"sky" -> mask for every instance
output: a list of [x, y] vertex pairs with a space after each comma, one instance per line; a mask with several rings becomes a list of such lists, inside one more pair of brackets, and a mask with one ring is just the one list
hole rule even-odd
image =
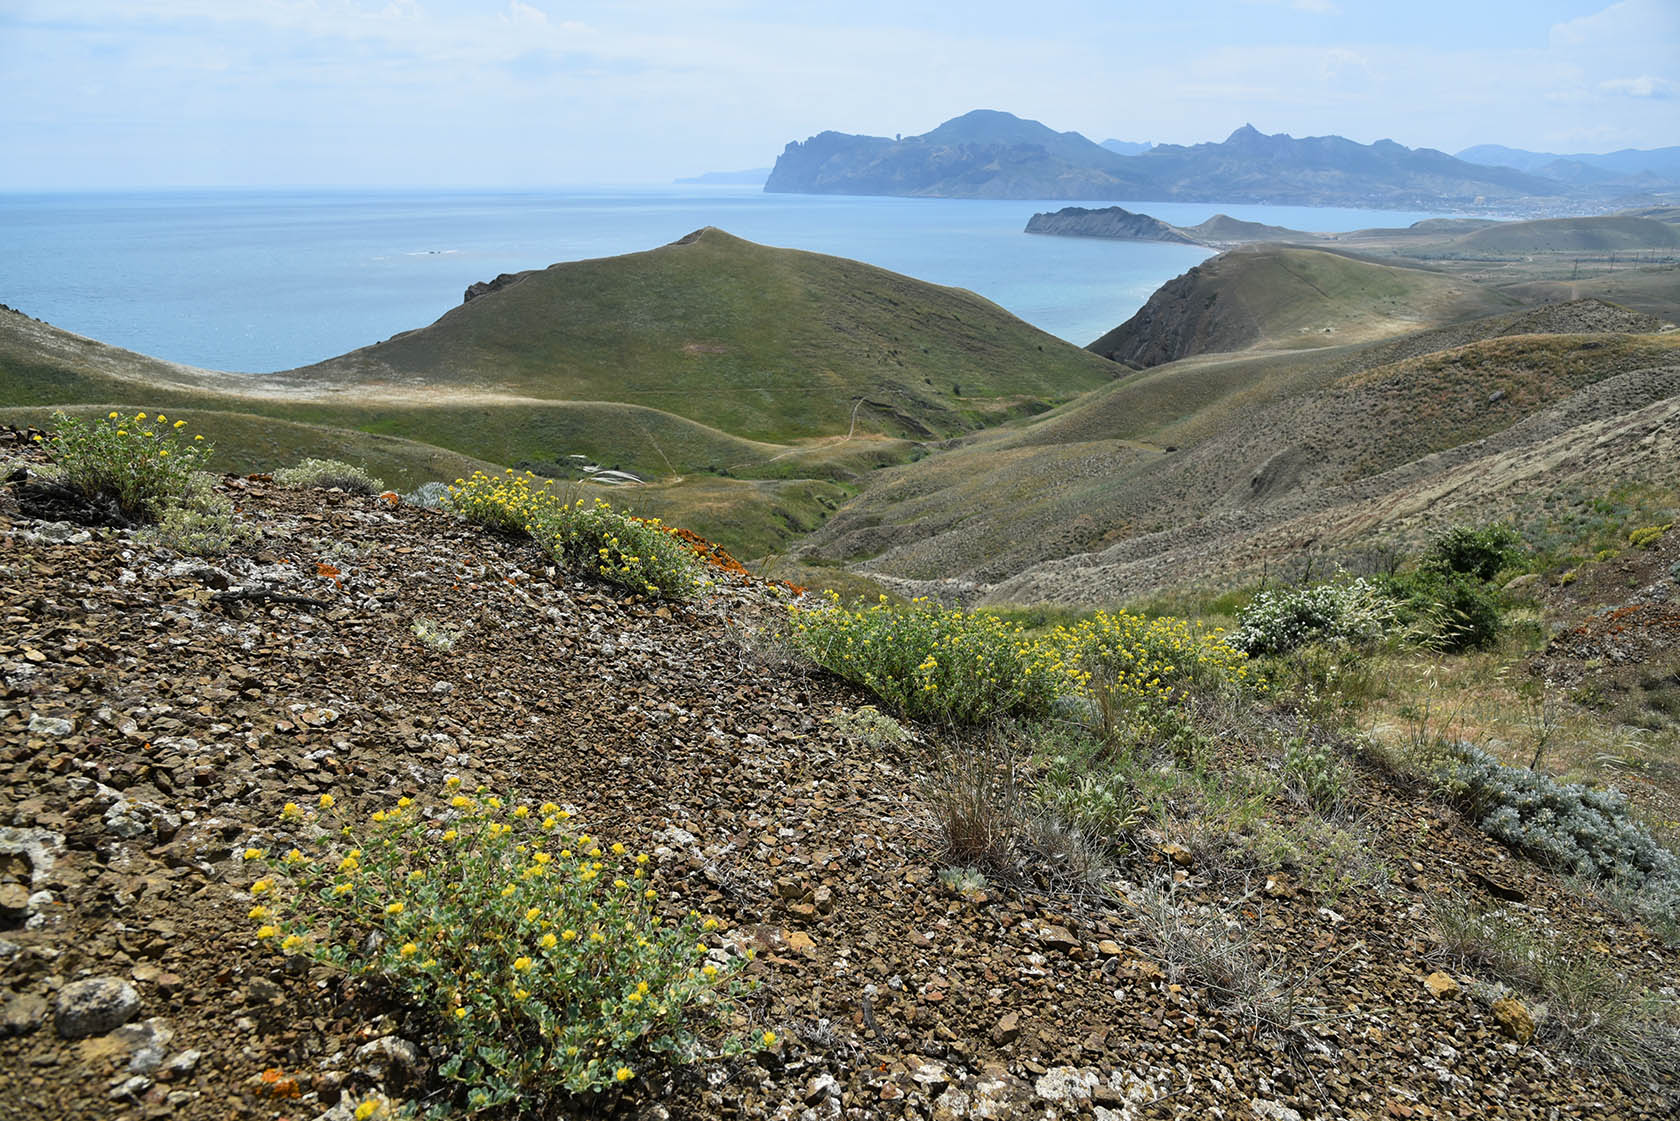
[[1332, 134], [1454, 151], [1483, 142], [1564, 154], [1680, 144], [1680, 0], [1406, 0], [1204, 0], [1183, 4], [1056, 0], [925, 3], [903, 0], [0, 0], [0, 191], [186, 186], [509, 187], [670, 182], [674, 177], [771, 165], [786, 143], [829, 129], [883, 135], [920, 133], [973, 108], [1000, 109], [1094, 138], [1181, 143], [1221, 139], [1242, 124], [1298, 136]]

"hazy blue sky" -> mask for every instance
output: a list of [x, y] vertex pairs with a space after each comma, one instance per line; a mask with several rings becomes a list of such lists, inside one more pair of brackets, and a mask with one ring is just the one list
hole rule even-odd
[[832, 0], [815, 4], [750, 0], [0, 0], [0, 188], [184, 185], [526, 185], [660, 181], [703, 171], [770, 165], [785, 143], [825, 129], [883, 134], [921, 132], [971, 108], [999, 108], [1093, 137], [1188, 143], [1221, 138], [1246, 121], [1267, 132], [1383, 139], [1453, 151], [1482, 141], [1563, 153], [1680, 144], [1680, 0], [1513, 0], [1199, 0], [1189, 3]]

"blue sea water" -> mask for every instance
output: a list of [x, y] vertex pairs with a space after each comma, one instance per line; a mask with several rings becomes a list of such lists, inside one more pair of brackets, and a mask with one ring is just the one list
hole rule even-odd
[[[680, 186], [512, 192], [468, 191], [194, 191], [0, 195], [0, 302], [84, 336], [176, 362], [232, 371], [265, 372], [307, 364], [428, 324], [460, 302], [469, 283], [561, 261], [648, 250], [708, 224], [757, 242], [852, 257], [929, 281], [973, 290], [1050, 333], [1082, 346], [1128, 318], [1159, 285], [1209, 255], [1195, 247], [1024, 235], [1022, 228], [1033, 212], [1067, 205], [1056, 202], [768, 195], [755, 188]], [[1232, 204], [1121, 203], [1171, 222], [1190, 225], [1220, 211], [1248, 220], [1326, 232], [1407, 224], [1433, 214]]]

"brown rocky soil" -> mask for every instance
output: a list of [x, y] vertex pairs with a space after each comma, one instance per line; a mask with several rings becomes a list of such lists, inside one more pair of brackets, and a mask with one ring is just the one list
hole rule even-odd
[[[761, 948], [743, 1018], [780, 1036], [773, 1050], [630, 1084], [624, 1114], [684, 1118], [1193, 1118], [1674, 1117], [1674, 1089], [1579, 1065], [1538, 1045], [1516, 1043], [1491, 1006], [1424, 984], [1442, 966], [1429, 940], [1426, 905], [1451, 897], [1496, 906], [1495, 887], [1538, 923], [1593, 939], [1632, 983], [1674, 985], [1680, 957], [1634, 924], [1601, 911], [1382, 772], [1361, 773], [1366, 828], [1389, 882], [1328, 897], [1295, 886], [1286, 871], [1240, 891], [1160, 856], [1135, 862], [1136, 880], [1171, 883], [1178, 907], [1219, 906], [1290, 983], [1298, 1019], [1272, 1031], [1165, 957], [1144, 933], [1126, 882], [1107, 900], [1075, 900], [1028, 881], [957, 895], [940, 884], [940, 839], [920, 792], [932, 734], [897, 749], [863, 741], [835, 720], [867, 699], [778, 655], [768, 639], [782, 593], [730, 573], [693, 606], [636, 602], [542, 567], [535, 551], [432, 512], [334, 492], [294, 492], [231, 478], [223, 484], [265, 537], [245, 554], [208, 563], [154, 550], [124, 531], [41, 522], [0, 504], [0, 1118], [316, 1118], [380, 1090], [422, 1099], [437, 1056], [411, 1013], [257, 946], [240, 848], [276, 839], [281, 806], [329, 794], [358, 814], [438, 791], [448, 774], [572, 807], [590, 829], [656, 853], [656, 884], [682, 903], [719, 916]], [[448, 652], [415, 637], [421, 618], [457, 632]], [[375, 1042], [397, 1032], [413, 1040], [417, 1071], [404, 1085], [404, 1047]]]

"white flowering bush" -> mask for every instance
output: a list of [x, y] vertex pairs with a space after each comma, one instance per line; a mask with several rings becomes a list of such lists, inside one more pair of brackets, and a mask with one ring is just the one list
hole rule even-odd
[[1395, 605], [1387, 596], [1362, 578], [1349, 581], [1288, 590], [1260, 592], [1238, 615], [1238, 626], [1224, 638], [1226, 644], [1248, 655], [1282, 654], [1313, 642], [1362, 644], [1376, 641], [1395, 617]]
[[305, 840], [282, 854], [251, 847], [244, 856], [269, 868], [250, 888], [256, 940], [282, 954], [305, 956], [357, 975], [377, 975], [408, 1003], [427, 1013], [448, 1054], [435, 1072], [460, 1090], [453, 1104], [469, 1113], [511, 1110], [538, 1117], [563, 1109], [568, 1095], [594, 1093], [630, 1081], [649, 1068], [695, 1056], [698, 1030], [725, 1009], [741, 961], [720, 946], [716, 921], [691, 912], [674, 920], [661, 913], [659, 894], [650, 884], [651, 858], [576, 830], [561, 806], [508, 804], [493, 794], [451, 789], [447, 803], [425, 808], [405, 798], [360, 825], [333, 825], [330, 794], [322, 797], [318, 813], [287, 804], [281, 823]]
[[1449, 771], [1449, 787], [1482, 831], [1544, 863], [1589, 879], [1635, 889], [1639, 911], [1672, 921], [1680, 910], [1680, 858], [1664, 847], [1630, 815], [1627, 799], [1618, 792], [1559, 782], [1540, 772], [1505, 766], [1477, 748], [1462, 745], [1459, 760]]

